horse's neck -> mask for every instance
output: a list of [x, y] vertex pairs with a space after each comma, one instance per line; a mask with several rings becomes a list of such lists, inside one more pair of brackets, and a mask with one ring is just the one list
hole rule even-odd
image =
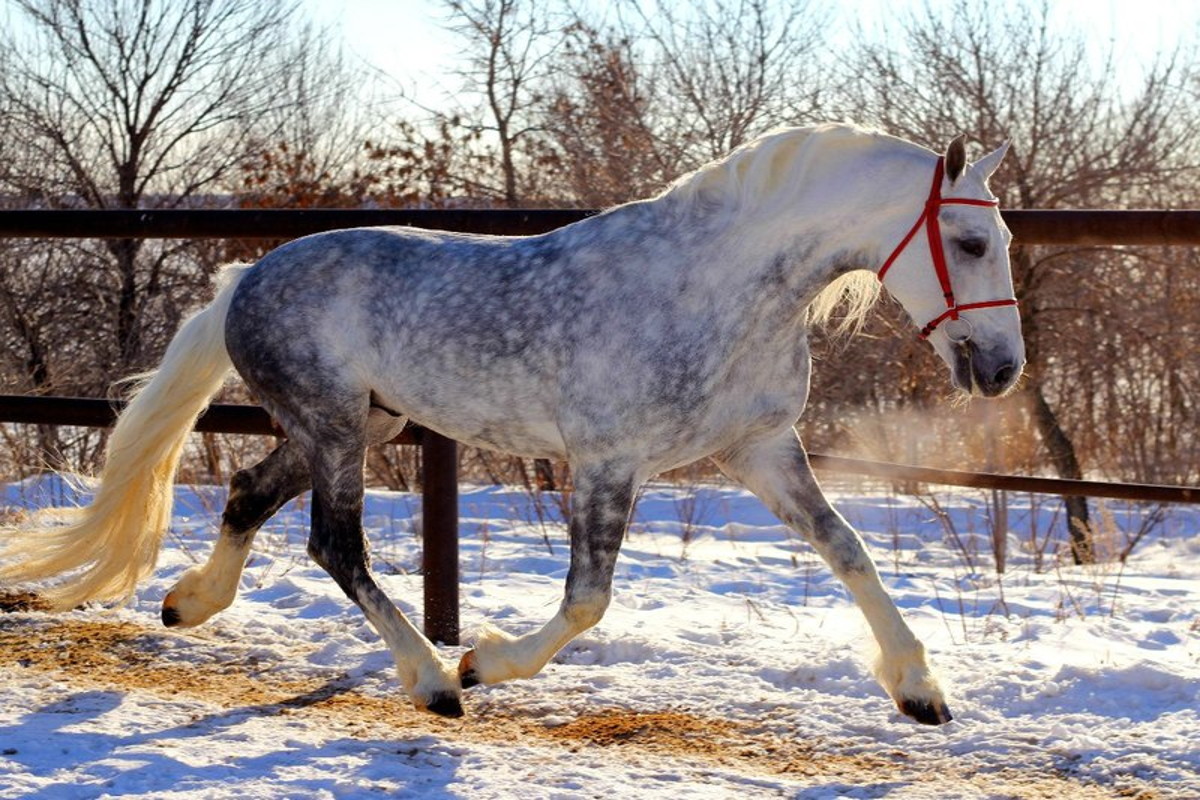
[[762, 217], [742, 219], [707, 208], [678, 209], [665, 204], [645, 203], [622, 208], [596, 221], [602, 225], [589, 238], [588, 247], [603, 252], [608, 268], [630, 271], [623, 278], [644, 290], [648, 302], [661, 309], [672, 307], [683, 316], [699, 315], [710, 321], [715, 331], [732, 339], [757, 342], [759, 348], [793, 350], [805, 327], [807, 306], [825, 286], [848, 268], [867, 265], [862, 258], [838, 245], [836, 236], [814, 224], [770, 224]]
[[853, 158], [830, 157], [827, 163], [816, 164], [795, 192], [763, 208], [750, 210], [740, 228], [768, 256], [757, 261], [768, 270], [778, 269], [777, 261], [787, 263], [789, 280], [780, 282], [776, 291], [790, 291], [792, 301], [810, 301], [822, 288], [852, 269], [877, 269], [921, 212], [931, 172], [932, 155], [898, 142], [903, 149], [869, 153]]
[[920, 153], [832, 153], [814, 165], [787, 191], [742, 200], [729, 206], [666, 195], [651, 201], [633, 203], [582, 223], [571, 236], [576, 246], [585, 242], [611, 265], [621, 264], [623, 252], [642, 274], [628, 277], [663, 287], [677, 282], [696, 294], [690, 302], [718, 301], [727, 306], [738, 305], [742, 314], [779, 316], [775, 322], [803, 325], [803, 309], [831, 282], [852, 269], [876, 269], [920, 209], [929, 178]]

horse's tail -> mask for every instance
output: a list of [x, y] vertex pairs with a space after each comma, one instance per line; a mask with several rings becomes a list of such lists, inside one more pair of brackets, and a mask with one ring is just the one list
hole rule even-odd
[[91, 504], [81, 508], [54, 508], [36, 512], [29, 524], [0, 530], [0, 582], [42, 581], [69, 573], [60, 583], [42, 590], [42, 596], [54, 610], [65, 610], [90, 600], [130, 600], [139, 581], [152, 570], [171, 518], [174, 475], [189, 432], [213, 395], [220, 389], [232, 365], [224, 343], [224, 325], [233, 291], [249, 266], [233, 264], [222, 272], [216, 297], [209, 305], [186, 320], [173, 338], [158, 369], [137, 377], [135, 394], [117, 420], [107, 444], [103, 469]]

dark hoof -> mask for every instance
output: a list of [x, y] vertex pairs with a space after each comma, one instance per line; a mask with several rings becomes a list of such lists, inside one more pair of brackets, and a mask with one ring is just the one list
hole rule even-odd
[[950, 722], [953, 718], [948, 708], [944, 703], [921, 700], [903, 700], [899, 707], [900, 711], [920, 723], [928, 725], [940, 725]]
[[450, 693], [443, 692], [435, 694], [430, 703], [426, 706], [426, 710], [443, 717], [452, 718], [461, 718], [464, 714], [463, 709], [459, 697]]
[[163, 605], [161, 612], [161, 617], [163, 624], [167, 627], [175, 627], [182, 623], [181, 616], [176, 608]]
[[472, 650], [464, 654], [460, 662], [459, 667], [460, 683], [463, 690], [468, 689], [481, 684], [481, 682], [475, 668], [475, 652]]

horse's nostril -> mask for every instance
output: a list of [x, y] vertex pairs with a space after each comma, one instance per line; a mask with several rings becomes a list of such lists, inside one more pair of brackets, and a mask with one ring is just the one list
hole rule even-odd
[[999, 368], [993, 377], [993, 385], [998, 387], [1007, 385], [1011, 381], [1014, 376], [1016, 369], [1015, 364], [1009, 363]]

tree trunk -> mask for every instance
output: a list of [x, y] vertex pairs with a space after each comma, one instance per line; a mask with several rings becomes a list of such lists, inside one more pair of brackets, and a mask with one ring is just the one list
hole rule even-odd
[[138, 361], [141, 348], [139, 321], [139, 290], [137, 284], [137, 257], [142, 245], [140, 241], [123, 239], [110, 242], [108, 248], [114, 259], [119, 278], [116, 302], [116, 323], [115, 327], [116, 343], [117, 371], [124, 376], [132, 368], [143, 367]]
[[508, 126], [506, 122], [502, 122], [499, 126], [499, 134], [501, 138], [502, 167], [504, 182], [504, 200], [506, 207], [511, 208], [517, 207], [519, 200], [517, 189], [517, 178], [513, 152], [513, 142], [508, 133]]
[[[41, 333], [37, 325], [28, 319], [15, 300], [9, 302], [15, 307], [12, 316], [12, 324], [27, 349], [25, 361], [25, 377], [32, 383], [32, 394], [52, 394], [51, 373], [47, 350], [42, 341]], [[36, 430], [39, 469], [47, 469], [53, 471], [65, 471], [67, 465], [62, 453], [58, 426], [50, 425], [37, 425]]]
[[[1046, 448], [1051, 461], [1060, 477], [1070, 479], [1083, 479], [1073, 444], [1062, 428], [1054, 412], [1046, 400], [1040, 384], [1034, 382], [1030, 388], [1036, 425]], [[1094, 563], [1094, 558], [1087, 498], [1080, 496], [1064, 496], [1073, 559], [1075, 564]]]

